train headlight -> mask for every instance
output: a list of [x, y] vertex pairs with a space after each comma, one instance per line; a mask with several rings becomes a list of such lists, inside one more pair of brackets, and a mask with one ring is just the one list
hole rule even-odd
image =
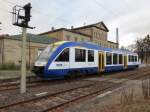
[[38, 61], [36, 63], [35, 61], [35, 66], [45, 66], [46, 64], [46, 62], [42, 62]]

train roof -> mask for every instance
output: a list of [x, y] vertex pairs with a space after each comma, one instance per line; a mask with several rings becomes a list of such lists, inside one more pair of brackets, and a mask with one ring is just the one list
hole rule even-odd
[[120, 53], [126, 53], [130, 54], [137, 55], [137, 53], [132, 52], [128, 50], [116, 49], [115, 49], [104, 47], [101, 46], [90, 42], [79, 42], [65, 41], [60, 41], [52, 44], [56, 45], [60, 46], [58, 45], [65, 47], [74, 46], [78, 46], [79, 48], [82, 47], [80, 48], [84, 47], [89, 49], [102, 50], [109, 52]]

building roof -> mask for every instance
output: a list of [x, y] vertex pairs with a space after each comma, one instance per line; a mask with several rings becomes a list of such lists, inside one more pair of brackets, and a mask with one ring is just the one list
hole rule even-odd
[[107, 42], [115, 44], [119, 44], [118, 43], [111, 41], [108, 40]]
[[57, 29], [49, 31], [42, 33], [41, 33], [37, 35], [42, 35], [52, 33], [59, 31], [64, 31], [62, 30], [67, 31], [73, 33], [79, 34], [87, 37], [91, 38], [91, 36], [86, 34], [80, 33], [80, 32], [69, 29], [65, 28], [61, 28]]
[[[67, 31], [78, 34], [89, 37], [90, 39], [91, 37], [91, 36], [87, 34], [82, 33], [76, 30], [81, 29], [92, 27], [95, 27], [99, 29], [104, 31], [109, 32], [109, 31], [105, 24], [101, 21], [102, 22], [100, 22], [93, 24], [89, 25], [76, 28], [71, 29], [63, 28], [56, 29], [42, 33], [41, 33], [37, 35], [42, 35], [52, 33], [59, 31], [63, 31], [61, 30]], [[105, 28], [104, 29], [100, 27], [96, 26], [99, 24], [101, 25]]]
[[[47, 44], [53, 43], [59, 40], [56, 40], [58, 39], [47, 37], [48, 36], [43, 36], [32, 34], [27, 34], [27, 41], [38, 43]], [[22, 40], [21, 36], [22, 37], [21, 33], [20, 35], [10, 35], [12, 36], [6, 35], [2, 37], [5, 38], [10, 39], [17, 40], [21, 41]], [[30, 39], [30, 40], [29, 41], [29, 39]]]
[[[91, 27], [95, 27], [101, 30], [103, 30], [109, 32], [109, 30], [103, 22], [102, 21], [97, 23], [84, 26], [75, 28], [73, 28], [73, 30], [77, 30]], [[101, 28], [96, 25], [100, 24], [106, 29]]]

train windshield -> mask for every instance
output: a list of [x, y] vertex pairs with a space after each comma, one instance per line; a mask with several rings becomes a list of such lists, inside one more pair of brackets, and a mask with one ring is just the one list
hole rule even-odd
[[54, 50], [58, 47], [56, 46], [51, 45], [46, 48], [44, 50], [39, 56], [38, 59], [38, 61], [46, 61], [47, 62], [53, 51], [56, 51]]

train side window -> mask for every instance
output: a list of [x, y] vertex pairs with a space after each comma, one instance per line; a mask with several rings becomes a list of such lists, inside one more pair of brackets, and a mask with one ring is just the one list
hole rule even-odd
[[67, 49], [64, 49], [60, 55], [59, 55], [55, 61], [58, 62], [68, 62], [69, 60], [69, 48], [65, 48]]
[[138, 62], [137, 61], [136, 57], [138, 56], [133, 56], [134, 58], [134, 62]]
[[113, 64], [117, 64], [118, 62], [118, 54], [114, 53], [113, 56]]
[[88, 62], [94, 62], [94, 51], [92, 50], [88, 50]]
[[123, 64], [123, 61], [122, 54], [119, 54], [119, 64]]
[[132, 62], [134, 62], [134, 56], [132, 56]]
[[129, 62], [134, 62], [134, 56], [130, 55], [128, 57]]
[[106, 63], [107, 65], [111, 65], [112, 63], [112, 53], [108, 53], [107, 51], [106, 56]]
[[75, 48], [75, 62], [85, 62], [86, 60], [86, 50], [82, 49], [79, 49]]
[[137, 62], [137, 56], [135, 56], [135, 62]]
[[128, 55], [128, 62], [131, 62], [131, 57], [132, 56]]

